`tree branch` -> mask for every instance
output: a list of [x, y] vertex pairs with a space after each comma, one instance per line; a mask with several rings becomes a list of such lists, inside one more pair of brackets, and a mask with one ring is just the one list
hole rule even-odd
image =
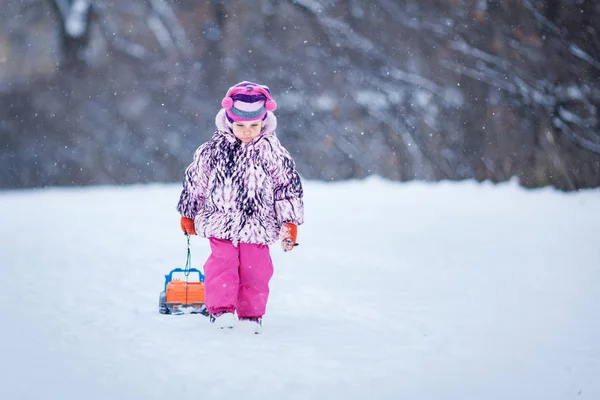
[[[158, 17], [148, 21], [152, 21], [153, 30], [159, 42], [167, 50], [169, 46], [168, 43], [169, 43], [179, 49], [184, 56], [190, 56], [192, 52], [185, 30], [178, 20], [175, 14], [169, 5], [163, 0], [148, 0], [149, 3], [153, 11]], [[169, 41], [164, 37], [165, 33], [169, 35]]]

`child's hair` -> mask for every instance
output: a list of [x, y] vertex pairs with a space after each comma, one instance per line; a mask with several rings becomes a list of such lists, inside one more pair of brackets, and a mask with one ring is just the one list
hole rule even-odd
[[226, 116], [229, 124], [240, 121], [249, 121], [262, 119], [266, 119], [268, 111], [273, 111], [277, 108], [277, 104], [271, 97], [270, 89], [266, 86], [246, 81], [243, 81], [230, 88], [221, 103], [222, 107], [226, 110]]

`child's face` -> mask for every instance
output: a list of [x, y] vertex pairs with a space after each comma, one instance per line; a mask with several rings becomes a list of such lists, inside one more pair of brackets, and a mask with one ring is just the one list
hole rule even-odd
[[252, 121], [238, 122], [233, 122], [233, 132], [235, 136], [245, 143], [251, 142], [254, 139], [259, 136], [261, 131], [262, 125], [262, 120], [256, 120]]

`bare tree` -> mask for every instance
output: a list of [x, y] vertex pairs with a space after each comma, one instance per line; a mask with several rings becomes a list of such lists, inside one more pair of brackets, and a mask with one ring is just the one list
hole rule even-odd
[[[594, 1], [490, 0], [404, 0], [342, 1], [306, 0], [235, 2], [216, 0], [201, 2], [78, 0], [29, 0], [26, 5], [12, 2], [0, 18], [0, 32], [43, 49], [54, 43], [44, 43], [27, 29], [29, 21], [58, 33], [57, 49], [63, 71], [45, 67], [43, 76], [28, 68], [13, 82], [0, 79], [1, 145], [11, 149], [10, 157], [0, 153], [0, 165], [11, 165], [0, 172], [0, 187], [48, 184], [74, 184], [177, 180], [194, 147], [211, 135], [220, 98], [230, 85], [245, 78], [270, 84], [279, 104], [279, 135], [295, 155], [300, 172], [308, 178], [328, 180], [359, 178], [374, 174], [397, 180], [477, 179], [498, 182], [518, 177], [522, 185], [533, 187], [551, 185], [567, 190], [600, 185], [600, 135], [598, 111], [600, 104], [600, 34], [600, 7]], [[53, 65], [53, 49], [31, 61], [24, 50], [21, 65]], [[51, 21], [39, 6], [51, 7], [56, 17]], [[10, 15], [27, 15], [16, 25]], [[74, 66], [79, 74], [60, 73]]]
[[90, 32], [90, 25], [93, 13], [93, 9], [91, 0], [50, 0], [50, 4], [53, 8], [59, 20], [59, 28], [61, 40], [61, 48], [65, 64], [69, 66], [77, 65], [85, 62], [85, 52], [89, 42]]

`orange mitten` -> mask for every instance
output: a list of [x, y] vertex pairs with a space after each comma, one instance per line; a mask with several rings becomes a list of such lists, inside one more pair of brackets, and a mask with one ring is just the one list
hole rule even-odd
[[193, 219], [182, 216], [180, 221], [180, 225], [183, 232], [188, 235], [196, 235], [196, 233], [194, 225], [194, 221]]
[[297, 236], [297, 225], [287, 222], [282, 225], [280, 234], [280, 238], [282, 241], [282, 246], [283, 250], [287, 252], [293, 250], [294, 247], [298, 245], [296, 242]]

